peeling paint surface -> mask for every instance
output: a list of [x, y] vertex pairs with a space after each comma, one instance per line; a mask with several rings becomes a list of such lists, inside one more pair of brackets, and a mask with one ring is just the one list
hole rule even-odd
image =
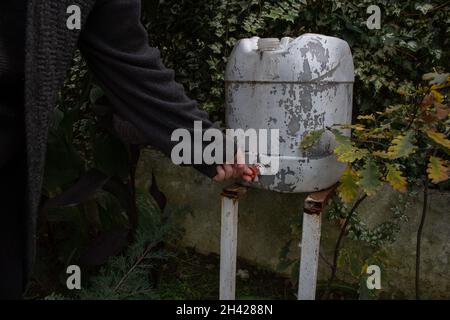
[[347, 43], [341, 39], [314, 34], [306, 34], [295, 39], [282, 38], [278, 49], [269, 51], [258, 50], [258, 37], [240, 40], [232, 52], [226, 72], [226, 120], [229, 128], [238, 129], [280, 129], [280, 171], [274, 176], [262, 176], [258, 182], [251, 184], [257, 187], [280, 192], [310, 192], [325, 189], [337, 182], [346, 165], [338, 162], [332, 154], [335, 142], [331, 134], [326, 132], [315, 147], [302, 151], [301, 144], [303, 137], [311, 131], [323, 129], [334, 124], [349, 124], [351, 119], [354, 73], [352, 57]]

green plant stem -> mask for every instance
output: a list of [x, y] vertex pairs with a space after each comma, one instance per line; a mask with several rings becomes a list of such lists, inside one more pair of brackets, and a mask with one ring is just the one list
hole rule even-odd
[[136, 261], [127, 272], [120, 280], [114, 289], [114, 292], [118, 292], [119, 289], [128, 277], [135, 269], [137, 266], [141, 264], [141, 263], [147, 256], [150, 251], [154, 246], [153, 244], [149, 244], [146, 248], [143, 253]]
[[415, 282], [415, 294], [416, 300], [420, 300], [420, 271], [421, 249], [421, 241], [422, 233], [426, 217], [428, 204], [428, 182], [425, 177], [424, 187], [423, 198], [423, 204], [421, 220], [419, 226], [417, 233], [416, 252], [416, 259]]
[[410, 121], [405, 131], [406, 131], [410, 130], [416, 119], [420, 108], [420, 104], [421, 102], [420, 98], [416, 98], [416, 100], [414, 104], [415, 105], [414, 112]]
[[337, 269], [337, 262], [339, 255], [341, 247], [341, 243], [345, 234], [348, 225], [350, 221], [356, 210], [363, 201], [367, 198], [367, 194], [362, 195], [355, 203], [348, 214], [340, 231], [340, 233], [335, 246], [333, 259], [333, 263], [331, 267], [331, 275], [328, 281], [327, 287], [324, 296], [325, 300], [329, 298], [330, 290], [332, 284], [336, 277]]

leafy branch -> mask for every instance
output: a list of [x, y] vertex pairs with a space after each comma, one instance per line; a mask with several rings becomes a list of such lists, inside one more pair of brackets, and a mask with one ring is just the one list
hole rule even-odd
[[[325, 296], [328, 297], [331, 284], [335, 279], [341, 243], [356, 208], [366, 197], [375, 195], [382, 184], [387, 183], [398, 192], [405, 193], [414, 182], [423, 181], [424, 204], [417, 234], [416, 255], [416, 298], [420, 299], [420, 256], [421, 238], [427, 212], [429, 183], [436, 185], [449, 180], [450, 174], [450, 140], [448, 136], [450, 128], [449, 114], [450, 108], [445, 102], [446, 94], [450, 85], [450, 73], [441, 74], [435, 72], [424, 75], [424, 79], [429, 81], [429, 86], [419, 86], [413, 91], [399, 90], [406, 103], [389, 106], [382, 112], [358, 116], [358, 122], [352, 125], [337, 125], [325, 129], [334, 135], [336, 146], [333, 151], [338, 161], [346, 163], [347, 167], [340, 179], [340, 184], [337, 190], [342, 201], [347, 204], [354, 203], [342, 226], [335, 248], [333, 262]], [[321, 130], [307, 134], [301, 148], [310, 148], [320, 140], [325, 130]], [[353, 129], [352, 135], [348, 134], [349, 130]], [[362, 191], [362, 196], [355, 200]]]

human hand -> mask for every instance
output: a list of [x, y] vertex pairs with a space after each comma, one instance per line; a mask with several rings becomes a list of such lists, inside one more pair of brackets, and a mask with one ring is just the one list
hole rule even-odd
[[217, 171], [217, 175], [213, 179], [214, 181], [219, 182], [225, 181], [231, 179], [236, 179], [240, 178], [247, 182], [253, 181], [255, 177], [253, 170], [248, 166], [244, 164], [223, 164], [216, 167]]
[[251, 182], [256, 178], [257, 174], [257, 170], [247, 165], [243, 161], [244, 157], [240, 149], [235, 156], [235, 160], [233, 164], [224, 164], [216, 166], [217, 175], [212, 179], [217, 182], [222, 182], [231, 179], [241, 179], [247, 182]]

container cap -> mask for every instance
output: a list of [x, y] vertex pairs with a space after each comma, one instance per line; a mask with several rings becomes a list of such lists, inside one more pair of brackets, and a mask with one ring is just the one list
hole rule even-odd
[[273, 51], [279, 49], [280, 49], [280, 40], [277, 38], [260, 38], [259, 40], [258, 38], [257, 46], [259, 51]]

